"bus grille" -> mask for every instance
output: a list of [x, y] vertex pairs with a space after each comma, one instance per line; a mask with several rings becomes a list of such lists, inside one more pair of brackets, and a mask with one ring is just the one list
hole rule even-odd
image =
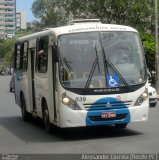
[[127, 118], [125, 117], [129, 114], [120, 114], [116, 115], [116, 117], [110, 118], [101, 118], [101, 116], [89, 116], [90, 120], [95, 121], [106, 121], [117, 120], [121, 120], [125, 118]]
[[117, 109], [126, 108], [131, 106], [131, 102], [133, 101], [127, 101], [123, 102], [119, 101], [120, 102], [109, 102], [109, 104], [107, 103], [100, 103], [88, 104], [84, 104], [83, 103], [85, 110], [93, 111], [100, 110], [104, 110]]

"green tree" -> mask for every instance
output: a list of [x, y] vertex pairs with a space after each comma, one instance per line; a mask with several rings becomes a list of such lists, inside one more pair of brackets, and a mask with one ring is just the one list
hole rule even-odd
[[71, 0], [35, 0], [32, 6], [32, 11], [35, 17], [40, 18], [42, 23], [46, 26], [51, 27], [59, 26], [65, 24], [72, 18], [76, 19], [77, 18], [99, 18], [102, 22], [107, 23], [111, 23], [127, 25], [132, 26], [136, 28], [141, 31], [152, 33], [154, 32], [154, 2], [151, 0], [130, 0], [132, 1], [124, 0]]
[[15, 39], [8, 39], [10, 40], [6, 40], [5, 47], [5, 54], [4, 59], [6, 67], [7, 66], [12, 66], [13, 64], [13, 55], [14, 49]]
[[46, 27], [54, 27], [66, 24], [68, 20], [69, 15], [66, 11], [64, 7], [66, 1], [62, 0], [35, 0], [32, 6], [32, 11], [34, 16], [40, 19], [41, 19], [41, 23]]
[[0, 59], [4, 58], [5, 54], [5, 40], [1, 39], [0, 42]]
[[111, 23], [127, 25], [132, 26], [136, 28], [141, 31], [152, 32], [154, 31], [154, 5], [152, 0], [130, 0], [132, 1], [124, 0], [79, 0], [81, 1], [75, 0], [68, 0], [68, 1], [70, 5], [66, 10], [71, 10], [74, 17], [75, 18], [97, 18], [101, 19], [102, 22], [107, 23]]
[[144, 33], [141, 33], [141, 37], [142, 37], [145, 48], [145, 52], [147, 61], [147, 64], [150, 69], [151, 70], [155, 70], [155, 37], [153, 35]]

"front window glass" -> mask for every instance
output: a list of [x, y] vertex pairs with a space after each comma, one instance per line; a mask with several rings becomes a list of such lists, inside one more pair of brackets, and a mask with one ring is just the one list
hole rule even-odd
[[118, 87], [128, 85], [134, 85], [139, 84], [145, 82], [146, 78], [145, 65], [141, 47], [139, 39], [137, 33], [129, 32], [86, 32], [84, 33], [78, 33], [63, 35], [58, 38], [58, 45], [60, 57], [60, 80], [64, 87], [71, 88], [105, 88]]

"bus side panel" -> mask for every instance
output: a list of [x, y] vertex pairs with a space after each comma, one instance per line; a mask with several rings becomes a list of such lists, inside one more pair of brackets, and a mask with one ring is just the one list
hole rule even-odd
[[26, 109], [29, 113], [30, 111], [29, 99], [28, 84], [28, 73], [26, 72], [19, 71], [15, 71], [15, 95], [16, 103], [20, 106], [21, 106], [21, 102], [20, 97], [21, 99], [21, 94], [23, 94], [25, 99], [26, 107]]
[[21, 83], [22, 83], [20, 79], [21, 76], [22, 78], [23, 74], [23, 73], [19, 71], [16, 71], [15, 69], [14, 74], [15, 88], [15, 99], [16, 103], [20, 108], [21, 103], [20, 105], [20, 95], [21, 85], [22, 87]]

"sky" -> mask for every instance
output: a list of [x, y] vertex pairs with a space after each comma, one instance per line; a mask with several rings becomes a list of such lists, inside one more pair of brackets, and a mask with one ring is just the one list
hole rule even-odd
[[33, 0], [16, 0], [16, 4], [17, 8], [16, 6], [17, 11], [21, 11], [21, 10], [26, 12], [26, 16], [27, 22], [31, 22], [35, 20], [37, 20], [33, 15], [31, 10], [32, 6], [32, 3], [35, 1]]

